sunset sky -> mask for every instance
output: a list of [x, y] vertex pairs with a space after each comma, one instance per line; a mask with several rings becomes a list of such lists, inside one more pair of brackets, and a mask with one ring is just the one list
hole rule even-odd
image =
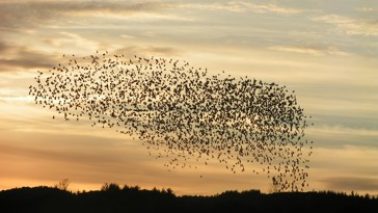
[[62, 54], [90, 55], [98, 50], [117, 51], [146, 56], [159, 56], [186, 60], [196, 66], [207, 67], [210, 73], [218, 73], [223, 70], [235, 76], [247, 76], [268, 82], [275, 82], [295, 90], [299, 103], [312, 118], [315, 125], [306, 130], [308, 138], [315, 141], [314, 150], [310, 165], [309, 190], [330, 190], [378, 194], [378, 0], [285, 0], [213, 1], [196, 0], [178, 1], [128, 1], [104, 0], [100, 1], [78, 0], [0, 0], [0, 190], [20, 186], [52, 185], [67, 177], [71, 182], [69, 189], [99, 189], [104, 182], [114, 182], [119, 184], [138, 185], [144, 188], [171, 188], [178, 194], [211, 194], [229, 190], [260, 189], [267, 192], [272, 188], [264, 175], [258, 176], [251, 173], [233, 174], [216, 163], [194, 169], [180, 169], [169, 171], [163, 166], [163, 162], [150, 157], [140, 142], [113, 130], [93, 127], [81, 122], [67, 122], [60, 118], [53, 120], [51, 111], [34, 104], [32, 97], [28, 96], [28, 88], [37, 74], [37, 70], [46, 71], [60, 61]]

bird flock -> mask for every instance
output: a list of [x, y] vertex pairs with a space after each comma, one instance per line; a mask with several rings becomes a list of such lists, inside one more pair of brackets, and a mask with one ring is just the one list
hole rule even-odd
[[164, 165], [171, 168], [184, 167], [194, 167], [196, 160], [206, 165], [211, 162], [216, 162], [234, 173], [250, 171], [256, 174], [264, 173], [277, 191], [301, 191], [308, 187], [307, 181], [310, 156], [312, 152], [312, 141], [305, 139], [305, 129], [308, 125], [303, 109], [298, 105], [294, 91], [289, 91], [286, 87], [245, 77], [235, 77], [225, 74], [209, 75], [206, 68], [195, 68], [185, 61], [156, 57], [129, 56], [96, 52], [96, 54], [84, 57], [63, 55], [64, 62], [53, 67], [47, 72], [40, 72], [35, 78], [35, 84], [30, 86], [29, 94], [34, 97], [35, 103], [55, 111], [66, 120], [88, 120], [95, 126], [114, 128], [118, 132], [137, 137], [147, 149], [154, 150], [156, 157], [167, 159]]

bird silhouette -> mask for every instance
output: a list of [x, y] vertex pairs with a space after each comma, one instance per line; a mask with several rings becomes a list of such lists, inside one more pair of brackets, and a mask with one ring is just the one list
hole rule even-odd
[[113, 128], [120, 133], [135, 136], [150, 150], [156, 150], [156, 158], [166, 158], [165, 166], [171, 169], [187, 167], [193, 160], [201, 161], [206, 165], [211, 161], [216, 161], [234, 174], [248, 170], [256, 174], [265, 173], [274, 186], [280, 191], [299, 191], [308, 186], [307, 180], [309, 165], [308, 157], [312, 152], [312, 142], [305, 139], [305, 129], [308, 125], [304, 111], [298, 104], [294, 92], [289, 92], [285, 86], [245, 77], [237, 78], [226, 74], [209, 75], [206, 68], [196, 68], [185, 61], [155, 57], [141, 57], [136, 55], [130, 58], [124, 55], [95, 52], [97, 53], [88, 57], [64, 56], [69, 61], [60, 63], [46, 73], [40, 72], [36, 78], [36, 84], [29, 87], [29, 94], [34, 96], [35, 103], [54, 110], [68, 121], [86, 119], [92, 121], [92, 126]]

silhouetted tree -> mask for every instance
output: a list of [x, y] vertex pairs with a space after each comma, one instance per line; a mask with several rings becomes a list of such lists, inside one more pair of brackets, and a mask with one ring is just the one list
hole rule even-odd
[[117, 184], [111, 183], [105, 183], [100, 191], [81, 192], [75, 193], [59, 189], [58, 187], [38, 187], [32, 188], [26, 187], [0, 191], [0, 213], [15, 212], [36, 212], [40, 213], [49, 212], [59, 213], [76, 212], [89, 212], [93, 213], [100, 212], [178, 212], [182, 213], [203, 212], [302, 212], [310, 213], [329, 212], [367, 212], [378, 213], [378, 198], [373, 196], [359, 195], [355, 193], [352, 195], [344, 193], [324, 192], [293, 192], [264, 194], [257, 190], [250, 190], [241, 192], [235, 191], [227, 191], [218, 195], [208, 196], [177, 196], [169, 189], [157, 189], [149, 190], [141, 189], [137, 186], [133, 187], [125, 186], [121, 189]]
[[106, 183], [101, 187], [101, 191], [120, 191], [121, 189], [118, 184], [114, 183]]
[[67, 190], [70, 183], [70, 182], [68, 178], [64, 178], [66, 179], [63, 179], [57, 183], [54, 187], [59, 189], [62, 190]]

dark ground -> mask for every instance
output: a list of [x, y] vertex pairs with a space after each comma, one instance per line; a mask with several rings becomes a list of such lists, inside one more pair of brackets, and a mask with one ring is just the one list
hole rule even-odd
[[113, 184], [107, 184], [99, 191], [94, 191], [74, 193], [51, 187], [36, 187], [32, 188], [26, 187], [0, 191], [0, 213], [15, 212], [83, 212], [195, 212], [206, 212], [208, 213], [217, 212], [301, 212], [305, 213], [312, 212], [321, 213], [344, 212], [378, 212], [378, 197], [352, 195], [330, 192], [299, 192], [263, 194], [256, 190], [253, 190], [241, 192], [231, 191], [212, 196], [176, 196], [170, 189], [166, 190], [143, 190], [138, 187], [127, 187], [121, 188], [117, 185]]

